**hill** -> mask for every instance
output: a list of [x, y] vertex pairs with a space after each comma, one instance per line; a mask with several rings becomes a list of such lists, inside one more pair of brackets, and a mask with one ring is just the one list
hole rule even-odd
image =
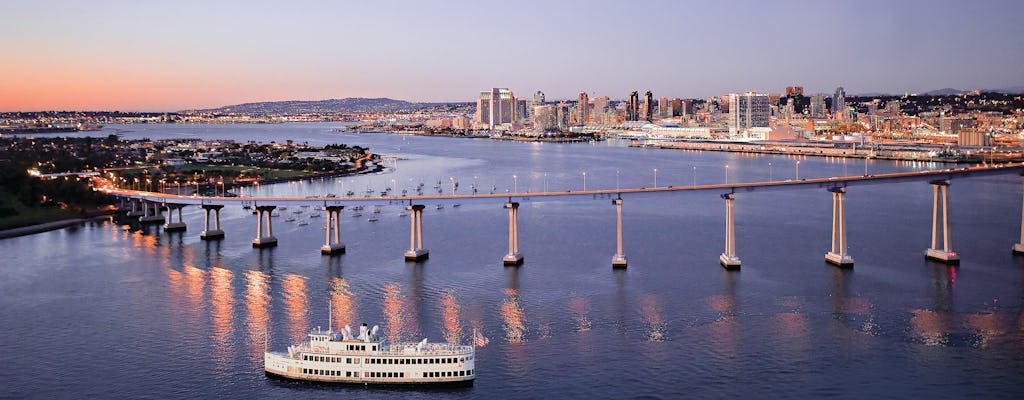
[[275, 115], [317, 113], [350, 113], [373, 112], [391, 112], [414, 111], [430, 106], [430, 104], [420, 103], [412, 103], [402, 100], [397, 100], [386, 98], [345, 98], [310, 101], [303, 101], [299, 100], [287, 101], [258, 102], [224, 106], [212, 109], [190, 110], [187, 112], [197, 112], [235, 114], [254, 114]]

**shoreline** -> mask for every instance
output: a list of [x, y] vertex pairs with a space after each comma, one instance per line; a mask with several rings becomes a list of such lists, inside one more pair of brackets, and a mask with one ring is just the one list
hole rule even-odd
[[66, 219], [15, 228], [0, 230], [0, 240], [46, 232], [65, 228], [89, 222], [108, 218], [116, 214], [114, 212], [87, 217]]
[[1017, 162], [1024, 161], [1019, 157], [979, 157], [975, 155], [968, 157], [947, 157], [936, 155], [931, 155], [927, 152], [922, 150], [913, 150], [854, 148], [843, 148], [802, 145], [798, 143], [788, 143], [784, 144], [774, 143], [754, 144], [742, 143], [694, 142], [657, 142], [655, 143], [631, 143], [629, 147], [646, 148], [653, 148], [673, 150], [708, 151], [781, 155], [852, 158], [857, 159], [873, 159], [897, 161], [907, 161], [973, 164], [987, 162]]

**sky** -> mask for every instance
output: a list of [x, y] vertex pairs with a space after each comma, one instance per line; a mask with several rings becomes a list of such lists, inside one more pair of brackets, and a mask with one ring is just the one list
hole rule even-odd
[[699, 98], [741, 91], [782, 92], [786, 86], [803, 86], [806, 93], [831, 93], [840, 85], [849, 93], [914, 93], [943, 88], [978, 89], [1024, 86], [1024, 0], [772, 1], [745, 0], [659, 1], [628, 0], [404, 1], [108, 1], [6, 0], [0, 3], [0, 111], [81, 110], [170, 111], [261, 101], [308, 100], [353, 97], [386, 97], [411, 101], [474, 101], [480, 91], [505, 86], [524, 98], [541, 89], [549, 99], [575, 98], [578, 92], [624, 100], [633, 91], [653, 91], [655, 97]]

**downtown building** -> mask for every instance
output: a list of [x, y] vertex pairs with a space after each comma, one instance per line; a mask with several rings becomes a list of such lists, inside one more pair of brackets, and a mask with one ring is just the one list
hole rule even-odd
[[771, 102], [768, 94], [758, 94], [754, 92], [747, 92], [742, 94], [729, 94], [729, 126], [730, 134], [734, 136], [739, 135], [746, 137], [758, 136], [750, 133], [768, 129], [751, 129], [754, 128], [770, 128]]
[[516, 110], [518, 105], [513, 92], [506, 88], [493, 88], [489, 91], [481, 91], [477, 101], [477, 110], [474, 122], [480, 125], [485, 125], [489, 129], [493, 130], [497, 126], [501, 126], [506, 124], [510, 131], [512, 127], [518, 121], [518, 117]]

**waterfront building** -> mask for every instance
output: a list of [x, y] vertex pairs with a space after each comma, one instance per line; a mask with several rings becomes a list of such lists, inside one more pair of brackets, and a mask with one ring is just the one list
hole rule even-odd
[[556, 106], [554, 105], [547, 104], [543, 105], [538, 105], [533, 107], [533, 117], [532, 119], [534, 130], [539, 132], [554, 131], [558, 129], [558, 124]]
[[631, 94], [627, 104], [626, 113], [626, 121], [639, 121], [639, 96], [637, 91], [633, 91]]
[[843, 118], [846, 110], [845, 97], [845, 92], [843, 86], [838, 86], [833, 96], [832, 101], [832, 113], [834, 118], [839, 119]]
[[770, 126], [770, 102], [768, 94], [758, 94], [754, 92], [748, 92], [741, 94], [729, 94], [729, 102], [730, 134], [745, 134], [746, 129], [753, 128], [763, 127], [765, 128]]
[[515, 98], [514, 119], [513, 123], [518, 123], [530, 120], [528, 115], [530, 108], [527, 103], [527, 98]]
[[660, 97], [658, 103], [658, 114], [660, 118], [666, 118], [672, 115], [670, 106], [669, 101], [667, 97]]
[[572, 105], [569, 103], [564, 101], [559, 103], [556, 107], [556, 121], [557, 129], [561, 131], [567, 131], [571, 125], [572, 115]]
[[609, 96], [600, 96], [591, 99], [590, 118], [588, 122], [591, 122], [597, 125], [614, 125], [614, 118], [609, 119], [609, 116], [615, 117], [610, 108], [611, 102]]
[[654, 109], [653, 94], [649, 89], [645, 94], [640, 116], [642, 120], [651, 121], [653, 120], [654, 113]]
[[587, 93], [584, 91], [579, 92], [576, 108], [576, 121], [578, 126], [582, 126], [586, 125], [588, 120], [590, 116], [589, 107], [589, 101]]
[[822, 118], [825, 116], [825, 112], [826, 108], [824, 96], [822, 95], [812, 95], [810, 101], [810, 116], [813, 118]]
[[493, 129], [497, 125], [515, 123], [515, 112], [516, 104], [514, 95], [508, 88], [493, 88], [489, 91], [482, 91], [477, 101], [477, 110], [475, 122], [479, 124], [484, 124], [488, 126], [488, 129]]

